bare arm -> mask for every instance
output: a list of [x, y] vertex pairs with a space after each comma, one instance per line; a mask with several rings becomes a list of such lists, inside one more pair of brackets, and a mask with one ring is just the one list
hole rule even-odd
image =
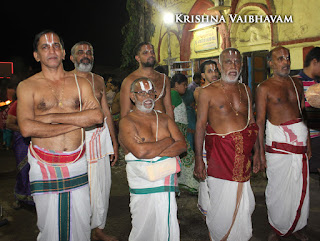
[[[253, 147], [254, 152], [253, 159], [253, 171], [254, 173], [258, 173], [261, 167], [260, 155], [259, 148], [259, 139], [258, 137]], [[251, 102], [250, 120], [250, 124], [255, 123], [255, 120], [253, 112], [252, 101]], [[252, 96], [250, 88], [246, 86], [247, 90], [248, 89], [250, 100], [252, 100]]]
[[15, 116], [8, 114], [7, 120], [6, 123], [6, 127], [11, 130], [14, 131], [20, 132], [20, 131], [19, 127], [17, 123], [17, 119], [16, 116]]
[[120, 110], [121, 118], [125, 117], [130, 111], [132, 106], [132, 104], [129, 96], [130, 94], [130, 87], [131, 83], [128, 78], [125, 78], [121, 86], [120, 93], [120, 100], [121, 112]]
[[176, 124], [173, 119], [169, 118], [168, 119], [168, 128], [172, 138], [174, 141], [174, 143], [164, 150], [159, 156], [167, 156], [172, 157], [177, 156], [187, 151], [187, 147], [185, 139], [183, 135]]
[[206, 125], [208, 121], [209, 99], [211, 98], [205, 94], [203, 94], [203, 90], [200, 91], [201, 94], [198, 99], [198, 105], [197, 118], [195, 134], [195, 163], [194, 172], [197, 177], [203, 181], [206, 177], [206, 173], [205, 166], [203, 160], [203, 144], [204, 142]]
[[172, 118], [173, 120], [174, 118], [174, 114], [172, 106], [171, 95], [171, 91], [170, 82], [167, 76], [166, 77], [166, 82], [165, 80], [166, 88], [166, 94], [163, 99], [163, 103], [166, 111], [166, 114]]
[[19, 100], [17, 104], [17, 120], [19, 124], [21, 134], [25, 137], [30, 137], [46, 138], [58, 136], [69, 132], [78, 129], [79, 127], [73, 125], [57, 124], [53, 124], [43, 123], [35, 120], [34, 108], [33, 89], [29, 84], [24, 81], [19, 84], [17, 91], [17, 96]]
[[256, 105], [257, 119], [256, 121], [259, 128], [258, 137], [258, 141], [260, 152], [260, 158], [261, 164], [260, 169], [263, 170], [267, 167], [264, 144], [265, 144], [264, 138], [265, 130], [265, 126], [267, 110], [267, 89], [263, 86], [259, 85], [257, 88], [256, 93]]
[[103, 122], [103, 114], [101, 110], [100, 105], [98, 101], [95, 97], [91, 86], [87, 80], [83, 78], [78, 77], [78, 80], [81, 90], [83, 106], [82, 107], [82, 111], [78, 111], [66, 113], [51, 113], [43, 115], [39, 115], [34, 118], [41, 122], [54, 124], [58, 123], [61, 124], [65, 124], [74, 125], [83, 128], [92, 126], [96, 124], [99, 124]]
[[103, 92], [101, 100], [101, 106], [104, 116], [107, 117], [106, 121], [107, 123], [111, 138], [113, 146], [114, 151], [114, 155], [111, 156], [111, 166], [115, 166], [114, 165], [118, 159], [118, 142], [116, 136], [114, 125], [114, 124], [110, 110], [110, 109], [107, 102], [105, 85], [103, 83]]
[[174, 143], [174, 140], [170, 137], [164, 139], [157, 142], [145, 142], [141, 143], [136, 141], [137, 140], [133, 137], [138, 136], [138, 134], [135, 125], [126, 118], [120, 120], [119, 127], [120, 132], [119, 133], [119, 142], [130, 152], [136, 157], [142, 159], [150, 159], [160, 155], [164, 150]]

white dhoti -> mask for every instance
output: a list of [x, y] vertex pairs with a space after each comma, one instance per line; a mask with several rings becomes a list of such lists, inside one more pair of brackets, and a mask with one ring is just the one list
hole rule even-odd
[[31, 191], [36, 207], [38, 220], [37, 223], [40, 232], [37, 238], [38, 241], [66, 241], [73, 240], [86, 241], [90, 240], [90, 214], [91, 216], [90, 208], [89, 191], [86, 159], [84, 153], [84, 149], [80, 148], [73, 152], [53, 153], [37, 147], [30, 146], [28, 154], [28, 161], [30, 165], [30, 169], [29, 173], [30, 179]]
[[218, 241], [223, 240], [229, 240], [246, 241], [250, 239], [252, 235], [252, 231], [251, 216], [254, 210], [255, 204], [254, 196], [251, 188], [250, 181], [240, 183], [212, 177], [207, 177], [207, 183], [209, 188], [210, 202], [207, 212], [206, 221], [212, 240]]
[[159, 180], [153, 181], [149, 181], [144, 178], [145, 174], [140, 168], [148, 164], [153, 161], [159, 161], [161, 158], [143, 160], [139, 160], [130, 153], [125, 156], [127, 163], [126, 169], [128, 181], [130, 189], [130, 208], [132, 216], [132, 229], [129, 238], [130, 241], [140, 241], [144, 240], [161, 241], [175, 241], [180, 240], [180, 235], [179, 226], [177, 218], [177, 206], [175, 196], [175, 192], [178, 188], [177, 175], [173, 174]]
[[309, 213], [309, 182], [308, 159], [306, 153], [307, 139], [308, 131], [306, 126], [301, 120], [288, 122], [278, 126], [274, 125], [267, 121], [266, 128], [266, 148], [267, 170], [268, 184], [265, 192], [269, 223], [274, 229], [279, 236], [286, 236], [301, 229], [306, 226]]
[[109, 131], [105, 118], [103, 127], [95, 128], [86, 131], [86, 156], [88, 163], [88, 172], [90, 191], [90, 199], [92, 216], [91, 219], [91, 229], [95, 228], [104, 229], [106, 222], [107, 214], [109, 203], [110, 192], [111, 184], [111, 175], [110, 160], [109, 155], [114, 153]]
[[[210, 199], [208, 186], [207, 181], [207, 177], [204, 181], [200, 181], [199, 183], [198, 202], [197, 206], [201, 213], [205, 216], [207, 215], [208, 206], [210, 206]], [[205, 142], [204, 141], [203, 148], [203, 159], [205, 166], [206, 170], [207, 168], [207, 163], [205, 146]]]

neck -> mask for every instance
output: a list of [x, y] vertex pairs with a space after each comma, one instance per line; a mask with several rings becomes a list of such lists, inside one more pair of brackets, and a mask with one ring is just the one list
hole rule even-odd
[[42, 70], [41, 72], [46, 79], [53, 80], [59, 80], [64, 77], [65, 73], [65, 72], [62, 65], [58, 66], [60, 67], [54, 68], [49, 68], [42, 66]]
[[278, 81], [286, 81], [290, 80], [290, 76], [288, 75], [286, 76], [274, 75], [274, 79]]
[[155, 70], [154, 71], [153, 67], [143, 67], [141, 64], [139, 68], [140, 69], [138, 69], [141, 74], [145, 76], [150, 76], [154, 74]]
[[136, 115], [141, 116], [152, 116], [154, 114], [154, 110], [150, 111], [149, 113], [141, 111], [137, 108], [134, 106], [133, 111]]
[[315, 79], [315, 76], [312, 71], [310, 67], [311, 66], [304, 68], [303, 71], [306, 75], [312, 79]]
[[85, 72], [79, 71], [79, 70], [75, 68], [73, 71], [73, 72], [82, 77], [88, 78], [86, 77], [90, 75], [89, 74], [92, 72]]
[[225, 85], [223, 86], [227, 85], [230, 86], [234, 86], [240, 83], [237, 81], [237, 80], [233, 82], [230, 82], [225, 80], [221, 78], [220, 80], [221, 84]]

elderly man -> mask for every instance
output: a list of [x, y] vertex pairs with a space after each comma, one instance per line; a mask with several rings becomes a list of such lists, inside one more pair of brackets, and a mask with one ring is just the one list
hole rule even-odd
[[125, 158], [127, 163], [127, 176], [130, 189], [130, 206], [132, 217], [132, 229], [129, 238], [130, 241], [153, 240], [179, 240], [179, 227], [177, 217], [177, 207], [175, 199], [175, 191], [177, 191], [177, 177], [176, 173], [180, 171], [178, 155], [186, 151], [186, 143], [182, 134], [179, 130], [174, 121], [167, 115], [163, 113], [159, 113], [153, 109], [155, 102], [155, 88], [152, 82], [147, 78], [138, 78], [132, 82], [130, 89], [130, 98], [135, 104], [133, 111], [120, 120], [120, 124], [119, 141], [124, 149], [126, 154]]
[[19, 124], [21, 134], [25, 137], [31, 137], [32, 142], [29, 147], [28, 160], [30, 167], [30, 177], [31, 191], [36, 207], [38, 219], [37, 223], [40, 231], [37, 240], [58, 240], [90, 240], [90, 207], [87, 163], [85, 155], [84, 133], [83, 129], [103, 122], [103, 115], [98, 102], [94, 96], [90, 85], [87, 80], [64, 71], [62, 61], [65, 57], [63, 42], [59, 36], [52, 31], [48, 30], [36, 35], [34, 42], [34, 56], [37, 62], [40, 62], [42, 71], [21, 82], [18, 87], [17, 119]]
[[[250, 184], [251, 160], [251, 151], [254, 145], [255, 153], [253, 158], [254, 164], [254, 171], [258, 172], [259, 168], [258, 143], [255, 144], [258, 131], [257, 125], [255, 123], [251, 106], [251, 94], [249, 88], [245, 85], [238, 82], [238, 78], [241, 72], [242, 62], [242, 58], [240, 53], [237, 49], [231, 48], [223, 50], [219, 58], [219, 69], [221, 73], [221, 79], [210, 84], [206, 87], [201, 89], [198, 101], [198, 108], [195, 138], [196, 158], [194, 172], [195, 176], [202, 180], [206, 179], [210, 196], [209, 203], [205, 205], [207, 209], [206, 221], [212, 240], [249, 240], [252, 235], [251, 215], [254, 209], [255, 203], [254, 196]], [[206, 156], [208, 167], [206, 170], [203, 160], [203, 145], [205, 139]]]
[[109, 154], [111, 157], [112, 167], [118, 159], [118, 145], [111, 113], [107, 103], [104, 79], [100, 76], [91, 72], [94, 60], [93, 47], [89, 42], [82, 41], [77, 43], [72, 47], [70, 59], [74, 64], [75, 68], [72, 72], [79, 76], [86, 78], [90, 83], [95, 96], [99, 102], [105, 117], [104, 123], [102, 126], [96, 125], [86, 129], [86, 143], [87, 147], [86, 151], [86, 155], [89, 166], [88, 167], [88, 172], [90, 191], [90, 197], [92, 213], [91, 222], [91, 228], [94, 229], [93, 236], [93, 240], [103, 240], [108, 241], [117, 239], [114, 237], [108, 236], [102, 231], [105, 227], [109, 202], [109, 198], [111, 185], [111, 176], [110, 161]]
[[[269, 236], [269, 240], [279, 240], [279, 236], [287, 236], [294, 232], [298, 240], [306, 240], [306, 236], [300, 230], [306, 225], [309, 211], [309, 191], [308, 156], [311, 156], [310, 141], [308, 130], [302, 118], [302, 111], [304, 108], [304, 96], [302, 82], [295, 78], [289, 77], [290, 69], [290, 54], [288, 49], [280, 46], [270, 51], [268, 64], [273, 71], [273, 76], [262, 83], [258, 86], [256, 94], [257, 122], [259, 129], [259, 133], [260, 155], [262, 166], [267, 168], [268, 185], [265, 191], [269, 222], [273, 229]], [[264, 142], [264, 135], [266, 135], [266, 139]]]
[[168, 114], [173, 119], [173, 110], [171, 102], [170, 87], [170, 81], [166, 75], [158, 72], [154, 70], [154, 66], [156, 62], [153, 44], [146, 42], [141, 42], [136, 46], [135, 51], [135, 58], [139, 64], [139, 68], [126, 77], [123, 82], [121, 88], [120, 95], [121, 117], [122, 118], [128, 114], [132, 108], [132, 104], [130, 100], [130, 87], [133, 81], [138, 78], [143, 77], [148, 78], [152, 80], [155, 86], [156, 96], [154, 109], [162, 112]]

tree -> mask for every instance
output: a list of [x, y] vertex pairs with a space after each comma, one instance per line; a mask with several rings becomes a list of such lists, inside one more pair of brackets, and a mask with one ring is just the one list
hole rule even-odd
[[134, 58], [134, 49], [137, 44], [143, 41], [150, 41], [155, 31], [155, 26], [152, 22], [153, 11], [152, 7], [147, 1], [143, 0], [127, 0], [126, 6], [129, 16], [129, 21], [122, 29], [122, 34], [125, 38], [124, 44], [122, 48], [121, 69], [124, 69], [132, 71], [137, 68], [137, 64]]

